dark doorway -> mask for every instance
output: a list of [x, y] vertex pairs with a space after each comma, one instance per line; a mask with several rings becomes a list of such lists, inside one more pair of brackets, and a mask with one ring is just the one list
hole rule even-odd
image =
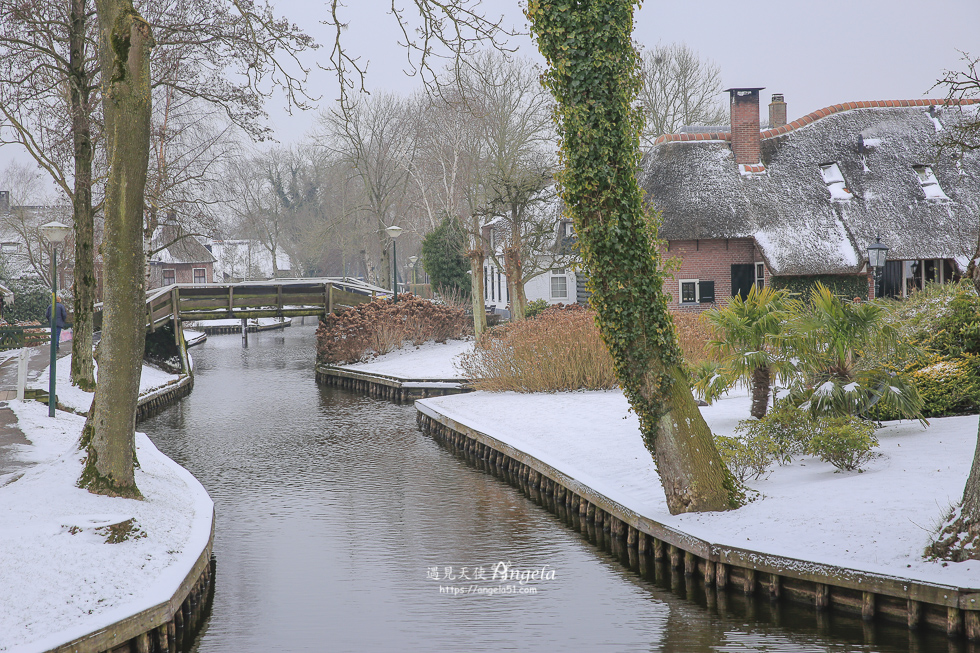
[[901, 298], [902, 296], [904, 262], [897, 260], [895, 261], [886, 261], [885, 266], [875, 293], [875, 297], [882, 297]]
[[749, 292], [755, 281], [755, 268], [754, 264], [731, 264], [731, 279], [732, 297], [741, 296], [743, 300], [748, 297]]

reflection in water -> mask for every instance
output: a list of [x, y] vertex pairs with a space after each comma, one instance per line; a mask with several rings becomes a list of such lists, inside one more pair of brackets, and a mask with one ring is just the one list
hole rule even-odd
[[[493, 651], [508, 649], [535, 651], [909, 651], [911, 642], [903, 629], [885, 629], [866, 634], [860, 621], [834, 616], [817, 617], [812, 608], [747, 601], [740, 593], [717, 594], [698, 583], [621, 547], [564, 511], [556, 518], [513, 487], [457, 457], [416, 430], [414, 409], [315, 385], [313, 374], [313, 328], [295, 326], [284, 331], [251, 335], [247, 350], [238, 336], [214, 336], [193, 352], [197, 377], [191, 397], [141, 425], [163, 451], [193, 472], [215, 499], [217, 576], [212, 614], [194, 649], [200, 651]], [[529, 583], [538, 593], [488, 596], [439, 592], [441, 587], [469, 588], [458, 576], [488, 570], [501, 561], [526, 570], [546, 566], [555, 571], [555, 579]], [[911, 650], [946, 650], [946, 641], [929, 637]]]

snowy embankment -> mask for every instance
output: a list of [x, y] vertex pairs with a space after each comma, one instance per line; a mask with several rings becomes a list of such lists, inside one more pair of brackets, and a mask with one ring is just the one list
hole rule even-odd
[[[145, 435], [136, 433], [136, 453], [140, 464], [135, 473], [143, 501], [94, 495], [75, 486], [83, 467], [84, 454], [77, 449], [84, 418], [60, 411], [55, 419], [47, 417], [47, 407], [38, 402], [11, 402], [20, 427], [32, 444], [18, 446], [20, 460], [32, 463], [23, 473], [0, 477], [0, 622], [0, 652], [44, 651], [95, 631], [171, 599], [210, 541], [214, 504], [200, 483], [188, 472], [158, 451]], [[124, 542], [106, 543], [108, 526], [132, 519], [131, 529]]]
[[[56, 392], [59, 405], [78, 413], [87, 413], [91, 406], [94, 393], [85, 391], [72, 384], [70, 379], [71, 361], [71, 355], [58, 359], [56, 383]], [[178, 382], [181, 377], [164, 371], [144, 363], [140, 380], [140, 398], [150, 395]], [[50, 367], [46, 367], [37, 378], [28, 382], [27, 387], [48, 391], [49, 386], [49, 377]], [[96, 378], [98, 370], [96, 363]]]
[[[924, 561], [921, 554], [948, 508], [961, 497], [977, 442], [978, 416], [933, 419], [925, 430], [916, 422], [891, 422], [878, 431], [881, 456], [866, 465], [864, 473], [836, 471], [832, 465], [808, 456], [776, 468], [769, 477], [747, 483], [761, 495], [738, 511], [670, 516], [656, 469], [641, 440], [638, 422], [621, 391], [535, 394], [477, 392], [416, 401], [416, 407], [430, 415], [443, 415], [526, 452], [637, 513], [716, 544], [940, 584], [980, 587], [980, 561], [947, 564]], [[428, 345], [418, 350], [399, 351], [350, 368], [404, 378], [435, 376], [454, 370], [453, 361], [473, 343], [459, 343], [457, 350], [443, 345]], [[749, 417], [750, 398], [739, 392], [700, 410], [715, 434], [732, 436], [739, 421]]]
[[407, 344], [401, 349], [396, 350], [367, 362], [338, 366], [342, 369], [411, 380], [426, 379], [451, 380], [465, 380], [462, 371], [454, 364], [459, 355], [473, 349], [473, 339], [467, 340], [451, 340], [444, 343], [428, 342], [419, 346]]
[[[775, 468], [768, 478], [747, 483], [761, 495], [738, 511], [670, 516], [656, 469], [641, 440], [638, 421], [620, 391], [542, 394], [494, 393], [481, 392], [416, 401], [418, 409], [431, 416], [442, 415], [517, 448], [642, 515], [715, 544], [877, 573], [954, 586], [980, 587], [980, 561], [944, 564], [921, 559], [935, 524], [961, 496], [977, 441], [978, 416], [933, 419], [925, 430], [916, 422], [891, 422], [878, 431], [881, 456], [865, 466], [866, 472], [837, 472], [832, 465], [808, 456]], [[732, 435], [739, 420], [749, 417], [750, 398], [741, 394], [725, 398], [700, 410], [715, 434]]]

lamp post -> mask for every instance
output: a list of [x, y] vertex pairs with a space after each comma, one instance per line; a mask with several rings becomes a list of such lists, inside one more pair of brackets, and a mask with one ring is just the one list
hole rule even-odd
[[71, 227], [57, 221], [53, 221], [39, 227], [43, 236], [51, 244], [51, 283], [52, 287], [50, 325], [51, 330], [50, 349], [49, 390], [49, 417], [55, 417], [56, 401], [56, 355], [58, 344], [55, 337], [55, 326], [57, 318], [57, 249], [71, 231]]
[[867, 247], [868, 255], [869, 267], [871, 267], [875, 286], [875, 297], [879, 297], [878, 288], [887, 257], [888, 247], [880, 243], [880, 237], [876, 237], [876, 242]]
[[[418, 260], [418, 256], [410, 256], [409, 259], [409, 266], [412, 271], [412, 282], [413, 286], [417, 284], [417, 280], [415, 270], [416, 263]], [[417, 292], [417, 290], [413, 288], [413, 292]]]
[[397, 226], [393, 225], [386, 228], [386, 232], [392, 240], [392, 271], [393, 273], [392, 286], [394, 297], [394, 302], [397, 302], [397, 263], [396, 246], [395, 242], [398, 236], [402, 233], [403, 229]]

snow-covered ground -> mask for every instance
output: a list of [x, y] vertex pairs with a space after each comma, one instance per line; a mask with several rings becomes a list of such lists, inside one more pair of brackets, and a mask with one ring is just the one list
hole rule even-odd
[[[13, 474], [0, 479], [0, 652], [43, 651], [84, 635], [170, 599], [190, 571], [209, 540], [214, 506], [206, 491], [192, 475], [158, 451], [146, 436], [138, 432], [136, 482], [145, 499], [141, 501], [95, 495], [74, 486], [82, 470], [83, 455], [76, 446], [85, 418], [60, 411], [55, 419], [47, 417], [47, 407], [37, 402], [9, 402], [31, 444], [19, 446], [20, 459], [34, 463], [20, 476]], [[103, 526], [132, 518], [135, 530], [126, 541], [108, 544]]]
[[[660, 480], [640, 437], [638, 420], [620, 391], [542, 394], [496, 393], [481, 392], [420, 400], [415, 405], [428, 414], [441, 414], [530, 454], [611, 499], [647, 517], [713, 543], [877, 573], [951, 585], [980, 587], [980, 561], [944, 564], [924, 561], [921, 556], [933, 529], [962, 494], [977, 441], [978, 416], [933, 419], [925, 430], [916, 422], [893, 422], [878, 431], [881, 456], [865, 466], [866, 472], [838, 473], [832, 465], [807, 456], [775, 469], [767, 479], [747, 483], [762, 496], [736, 511], [672, 516], [668, 512]], [[701, 409], [714, 434], [732, 435], [738, 421], [749, 417], [750, 398], [740, 392]]]
[[437, 379], [441, 380], [464, 379], [462, 371], [454, 365], [459, 355], [473, 348], [473, 339], [468, 340], [452, 340], [442, 343], [429, 342], [417, 347], [407, 343], [403, 348], [367, 362], [341, 366], [341, 368], [362, 372], [385, 375], [403, 379]]
[[[70, 376], [71, 364], [71, 354], [57, 360], [56, 392], [59, 404], [79, 413], [87, 413], [91, 406], [94, 393], [85, 391], [71, 384]], [[146, 395], [177, 382], [180, 377], [169, 373], [152, 366], [144, 364], [141, 375], [140, 386], [140, 395]], [[47, 391], [49, 387], [49, 378], [50, 367], [45, 367], [36, 378], [28, 381], [27, 387], [39, 389]], [[98, 366], [96, 362], [96, 377], [98, 372]]]

